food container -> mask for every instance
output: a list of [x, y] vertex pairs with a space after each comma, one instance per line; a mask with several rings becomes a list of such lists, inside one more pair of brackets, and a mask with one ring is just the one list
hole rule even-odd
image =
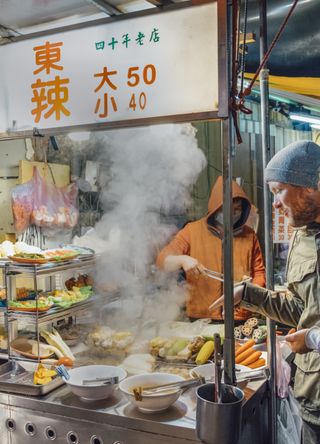
[[87, 400], [98, 400], [105, 399], [112, 396], [117, 386], [116, 384], [104, 384], [98, 381], [96, 384], [84, 385], [83, 382], [85, 380], [99, 378], [107, 378], [118, 377], [120, 383], [126, 376], [126, 371], [120, 367], [103, 365], [90, 365], [72, 369], [68, 371], [70, 376], [69, 380], [63, 378], [64, 382], [68, 385], [71, 391], [76, 395]]
[[178, 399], [182, 392], [180, 388], [173, 389], [168, 392], [163, 392], [150, 395], [146, 395], [142, 394], [142, 400], [136, 400], [132, 390], [137, 387], [147, 388], [149, 386], [164, 384], [182, 381], [185, 379], [180, 376], [167, 373], [148, 373], [150, 374], [145, 374], [128, 377], [119, 384], [120, 389], [127, 397], [129, 401], [144, 413], [153, 413], [163, 411], [167, 409]]
[[239, 388], [224, 384], [221, 384], [221, 394], [222, 402], [214, 402], [215, 383], [210, 383], [200, 386], [197, 390], [196, 428], [197, 436], [202, 442], [209, 444], [237, 444], [240, 434], [242, 407], [242, 402], [244, 398], [244, 393]]

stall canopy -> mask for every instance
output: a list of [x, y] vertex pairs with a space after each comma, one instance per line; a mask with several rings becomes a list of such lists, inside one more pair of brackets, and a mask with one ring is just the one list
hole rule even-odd
[[[270, 86], [277, 89], [310, 96], [320, 97], [320, 68], [319, 59], [320, 31], [318, 22], [315, 18], [320, 16], [320, 0], [300, 0], [297, 5], [293, 14], [290, 19], [284, 32], [270, 56], [268, 67], [270, 71]], [[253, 32], [257, 37], [256, 42], [248, 44], [248, 53], [246, 59], [246, 70], [248, 79], [252, 77], [259, 64], [259, 0], [248, 0], [248, 13], [247, 32]], [[292, 5], [292, 0], [267, 0], [268, 44], [271, 42]]]

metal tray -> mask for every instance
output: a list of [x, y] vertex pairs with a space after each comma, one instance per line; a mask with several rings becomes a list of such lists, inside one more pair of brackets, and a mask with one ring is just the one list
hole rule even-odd
[[13, 361], [9, 361], [5, 363], [0, 365], [0, 391], [5, 392], [25, 395], [32, 396], [40, 396], [45, 395], [65, 383], [63, 381], [60, 377], [57, 377], [47, 384], [43, 385], [37, 385], [33, 384], [33, 373], [26, 370], [20, 365]]

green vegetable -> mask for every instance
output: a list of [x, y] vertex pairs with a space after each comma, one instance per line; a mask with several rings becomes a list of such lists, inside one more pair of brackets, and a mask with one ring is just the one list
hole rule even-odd
[[186, 347], [189, 341], [184, 339], [179, 339], [174, 342], [174, 344], [168, 349], [167, 354], [167, 356], [174, 356], [176, 355], [182, 350]]
[[45, 339], [47, 343], [55, 347], [59, 350], [60, 350], [63, 355], [63, 356], [68, 357], [74, 361], [75, 359], [74, 355], [73, 354], [68, 346], [63, 340], [58, 332], [53, 328], [51, 333], [43, 329], [40, 333], [41, 336]]

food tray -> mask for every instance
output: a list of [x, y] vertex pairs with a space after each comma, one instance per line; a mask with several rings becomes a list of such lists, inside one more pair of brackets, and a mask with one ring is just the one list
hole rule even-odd
[[29, 307], [31, 308], [25, 307], [17, 307], [9, 306], [9, 311], [22, 312], [32, 313], [41, 312], [46, 312], [54, 306], [54, 304], [49, 305], [44, 307]]
[[62, 378], [58, 377], [54, 378], [50, 383], [43, 385], [37, 385], [33, 384], [33, 372], [26, 371], [20, 364], [9, 361], [0, 366], [0, 391], [5, 392], [18, 394], [32, 396], [40, 396], [45, 395], [49, 393], [60, 386], [64, 384]]
[[37, 258], [39, 259], [33, 258], [25, 258], [17, 256], [9, 256], [8, 258], [12, 261], [17, 263], [30, 265], [31, 264], [45, 264], [49, 262], [50, 261], [46, 258]]

